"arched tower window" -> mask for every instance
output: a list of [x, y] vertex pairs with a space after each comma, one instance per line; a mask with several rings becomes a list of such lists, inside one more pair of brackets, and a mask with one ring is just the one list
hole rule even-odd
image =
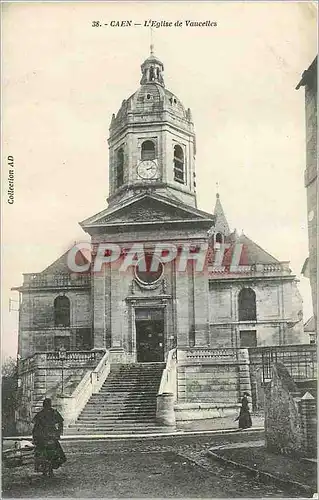
[[117, 151], [116, 162], [116, 186], [117, 188], [121, 186], [124, 182], [124, 152], [123, 148], [121, 148]]
[[70, 300], [65, 296], [58, 296], [54, 301], [54, 322], [55, 326], [62, 326], [66, 327], [70, 326]]
[[143, 142], [141, 148], [141, 160], [154, 160], [155, 158], [155, 146], [154, 142], [150, 140], [147, 140]]
[[185, 183], [185, 179], [184, 160], [184, 155], [182, 147], [178, 145], [174, 145], [174, 180], [181, 183]]
[[215, 242], [220, 244], [223, 243], [223, 237], [221, 233], [217, 233], [215, 238]]
[[239, 321], [252, 321], [256, 320], [256, 295], [254, 291], [250, 288], [243, 288], [240, 292], [238, 298], [238, 313]]

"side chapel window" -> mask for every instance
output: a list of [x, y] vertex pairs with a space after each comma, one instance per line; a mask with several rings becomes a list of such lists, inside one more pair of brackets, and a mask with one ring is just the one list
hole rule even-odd
[[55, 326], [61, 326], [66, 327], [70, 326], [70, 300], [65, 296], [58, 296], [54, 301], [54, 322]]
[[256, 320], [256, 295], [254, 291], [250, 288], [243, 288], [240, 292], [238, 298], [238, 309], [239, 321], [252, 321]]

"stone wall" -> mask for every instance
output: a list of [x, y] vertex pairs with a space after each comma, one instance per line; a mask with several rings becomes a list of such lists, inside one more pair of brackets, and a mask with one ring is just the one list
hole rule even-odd
[[220, 417], [228, 415], [237, 415], [240, 401], [244, 391], [250, 392], [249, 362], [247, 349], [219, 349], [191, 348], [177, 351], [177, 401], [175, 408], [176, 420], [190, 420]]
[[317, 229], [318, 225], [317, 212], [318, 197], [317, 156], [317, 72], [315, 69], [313, 81], [306, 85], [305, 92], [306, 124], [306, 159], [305, 186], [307, 190], [307, 203], [308, 225], [309, 259], [309, 272], [312, 294], [312, 298], [315, 321], [315, 325], [317, 320], [317, 239]]
[[51, 398], [54, 404], [56, 400], [56, 396], [62, 393], [62, 367], [63, 369], [63, 394], [70, 396], [88, 370], [90, 371], [96, 367], [103, 354], [102, 352], [68, 353], [68, 358], [63, 363], [58, 360], [56, 353], [48, 353], [38, 354], [19, 362], [19, 397], [20, 405], [16, 414], [17, 431], [20, 434], [30, 433], [32, 429], [32, 420], [36, 412], [40, 410], [45, 397]]
[[310, 392], [306, 392], [301, 399], [299, 404], [299, 408], [301, 419], [303, 434], [304, 445], [306, 450], [306, 454], [311, 457], [317, 457], [317, 445], [318, 441], [317, 437], [317, 428], [318, 424], [317, 415], [317, 402], [316, 398], [317, 394], [317, 391], [315, 391], [315, 397]]

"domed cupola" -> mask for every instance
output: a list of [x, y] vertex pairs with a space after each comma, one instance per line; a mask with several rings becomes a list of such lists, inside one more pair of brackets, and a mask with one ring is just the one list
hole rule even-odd
[[190, 110], [185, 108], [179, 99], [165, 87], [163, 76], [164, 65], [155, 55], [151, 44], [151, 52], [149, 57], [142, 63], [141, 68], [142, 75], [139, 89], [128, 98], [124, 100], [117, 114], [112, 116], [109, 139], [110, 163], [110, 174], [109, 183], [110, 189], [109, 204], [114, 204], [145, 189], [154, 189], [164, 195], [178, 197], [182, 202], [196, 206], [195, 159], [196, 150], [194, 129]]
[[154, 49], [153, 45], [151, 45], [151, 53], [149, 57], [145, 60], [141, 66], [142, 76], [140, 83], [142, 85], [149, 84], [153, 84], [155, 83], [165, 87], [164, 82], [163, 76], [162, 74], [164, 70], [164, 66], [162, 62], [155, 56], [153, 51]]

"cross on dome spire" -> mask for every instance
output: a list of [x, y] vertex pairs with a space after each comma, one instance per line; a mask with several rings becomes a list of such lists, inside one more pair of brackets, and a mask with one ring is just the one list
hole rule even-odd
[[150, 31], [150, 55], [152, 56], [154, 55], [154, 51], [153, 34], [153, 29], [151, 26]]

